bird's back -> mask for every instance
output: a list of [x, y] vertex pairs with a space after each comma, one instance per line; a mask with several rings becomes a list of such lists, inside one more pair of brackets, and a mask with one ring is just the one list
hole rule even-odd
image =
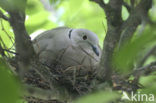
[[68, 47], [71, 43], [71, 42], [68, 37], [68, 33], [70, 29], [65, 27], [62, 27], [58, 28], [46, 31], [37, 36], [33, 41], [33, 45], [36, 53], [38, 54], [40, 59], [42, 60], [40, 61], [47, 62], [48, 62], [48, 64], [55, 59], [59, 52], [64, 49]]
[[41, 52], [43, 50], [55, 50], [53, 51], [59, 50], [63, 48], [66, 48], [70, 43], [68, 36], [68, 33], [70, 29], [65, 27], [61, 27], [59, 28], [58, 28], [46, 31], [37, 36], [33, 41], [33, 42], [36, 52]]

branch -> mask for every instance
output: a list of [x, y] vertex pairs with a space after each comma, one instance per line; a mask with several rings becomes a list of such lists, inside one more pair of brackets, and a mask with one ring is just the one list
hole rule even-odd
[[134, 8], [129, 17], [122, 25], [121, 30], [123, 31], [120, 38], [119, 45], [119, 49], [120, 47], [127, 39], [131, 39], [139, 24], [142, 24], [140, 23], [144, 20], [142, 19], [145, 18], [148, 14], [148, 10], [151, 8], [152, 4], [152, 0], [142, 0], [138, 5], [136, 8]]
[[[26, 65], [30, 62], [33, 57], [34, 59], [35, 54], [31, 40], [26, 30], [25, 25], [25, 15], [26, 1], [28, 0], [22, 0], [19, 4], [23, 6], [19, 6], [18, 1], [15, 1], [15, 4], [10, 4], [13, 2], [9, 1], [6, 1], [2, 2], [1, 6], [2, 8], [3, 9], [8, 12], [9, 16], [9, 19], [7, 16], [3, 15], [3, 14], [0, 10], [0, 17], [6, 20], [8, 20], [8, 21], [10, 24], [12, 26], [15, 38], [15, 44], [16, 52], [20, 55], [18, 56], [17, 56], [19, 61]], [[11, 8], [10, 5], [13, 5]]]
[[156, 47], [155, 45], [149, 52], [148, 51], [146, 55], [145, 53], [145, 55], [140, 62], [138, 67], [140, 67], [144, 64], [148, 57], [152, 55], [153, 53], [154, 51], [155, 53]]
[[113, 68], [111, 64], [112, 60], [113, 52], [120, 38], [119, 38], [121, 33], [120, 26], [121, 24], [122, 26], [123, 20], [122, 22], [121, 12], [123, 0], [110, 0], [108, 4], [104, 4], [103, 1], [104, 0], [93, 0], [97, 3], [103, 8], [106, 14], [107, 18], [108, 31], [105, 38], [103, 46], [104, 47], [103, 49], [100, 65], [98, 73], [98, 77], [102, 79], [110, 80], [111, 78], [112, 70]]
[[108, 31], [105, 38], [103, 46], [104, 47], [103, 50], [99, 69], [98, 74], [101, 79], [106, 78], [106, 80], [109, 80], [112, 73], [112, 68], [113, 70], [112, 63], [112, 58], [114, 50], [117, 44], [119, 44], [119, 49], [121, 44], [122, 45], [124, 41], [131, 38], [133, 33], [137, 30], [136, 29], [141, 22], [144, 16], [146, 16], [149, 9], [151, 8], [152, 0], [144, 0], [140, 1], [140, 2], [136, 8], [131, 8], [131, 10], [129, 18], [125, 21], [122, 20], [121, 12], [122, 6], [123, 5], [125, 5], [128, 9], [130, 12], [130, 7], [121, 0], [110, 0], [108, 4], [106, 4], [102, 1], [104, 0], [91, 0], [99, 4], [104, 10], [106, 14], [107, 18]]
[[4, 50], [3, 49], [0, 43], [0, 54], [3, 56], [5, 56]]
[[155, 71], [156, 71], [156, 62], [152, 62], [152, 63], [146, 66], [135, 69], [132, 74], [136, 77], [138, 77], [142, 75], [146, 74], [146, 75], [151, 73]]
[[2, 50], [5, 51], [9, 53], [15, 54], [16, 55], [20, 55], [18, 53], [5, 49]]
[[132, 81], [126, 78], [125, 78], [118, 74], [114, 74], [115, 75], [112, 75], [113, 89], [118, 90], [125, 91], [129, 93], [133, 92], [131, 91], [136, 92], [139, 88], [143, 87], [141, 85], [134, 80]]
[[100, 5], [101, 8], [106, 9], [106, 5], [107, 6], [103, 1], [104, 0], [91, 0], [89, 1], [93, 1]]
[[131, 6], [130, 6], [125, 2], [123, 2], [123, 4], [127, 9], [130, 14], [131, 11]]
[[93, 1], [97, 3], [97, 5], [98, 3], [100, 7], [103, 8], [104, 12], [105, 11], [107, 18], [107, 19], [109, 23], [107, 23], [113, 25], [111, 26], [116, 26], [123, 23], [122, 22], [121, 12], [123, 0], [110, 0], [108, 4], [106, 4], [102, 1], [104, 0], [91, 0], [89, 1]]
[[[19, 54], [14, 56], [16, 56], [16, 60], [18, 67], [16, 68], [19, 68], [19, 75], [21, 78], [21, 80], [24, 76], [25, 71], [26, 71], [31, 67], [30, 64], [30, 63], [36, 56], [31, 40], [26, 30], [25, 25], [25, 15], [26, 1], [28, 0], [21, 0], [20, 5], [23, 5], [21, 6], [18, 5], [18, 1], [14, 0], [15, 4], [14, 3], [12, 7], [10, 7], [10, 6], [12, 2], [10, 1], [6, 1], [2, 2], [1, 7], [3, 9], [7, 12], [8, 12], [9, 16], [9, 18], [2, 14], [4, 13], [0, 12], [0, 17], [8, 21], [12, 27], [14, 33], [15, 41], [15, 45], [16, 53]], [[4, 29], [3, 27], [2, 29]]]
[[25, 20], [25, 14], [23, 12], [19, 12], [13, 11], [15, 12], [9, 12], [10, 16], [10, 23], [13, 29], [15, 37], [15, 43], [16, 51], [19, 55], [18, 57], [20, 61], [21, 61], [25, 64], [28, 64], [30, 61], [35, 55], [35, 54], [32, 44], [30, 37], [29, 37], [24, 24]]
[[[106, 14], [107, 18], [108, 26], [110, 25], [114, 27], [117, 27], [122, 24], [123, 20], [122, 22], [122, 18], [121, 13], [123, 0], [110, 0], [105, 9]], [[114, 29], [112, 28], [110, 28], [110, 29]], [[109, 30], [109, 26], [108, 28]]]

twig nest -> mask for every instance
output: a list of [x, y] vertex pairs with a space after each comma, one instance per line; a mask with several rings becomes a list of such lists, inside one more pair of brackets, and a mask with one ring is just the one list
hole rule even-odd
[[[78, 95], [81, 95], [90, 91], [91, 91], [92, 87], [91, 84], [93, 79], [94, 80], [96, 76], [95, 70], [96, 72], [97, 67], [95, 66], [85, 66], [81, 65], [71, 66], [66, 68], [62, 65], [60, 64], [56, 61], [52, 67], [52, 64], [49, 68], [49, 65], [48, 67], [52, 75], [52, 77], [55, 81], [55, 82], [51, 84], [54, 84], [56, 86], [60, 86], [66, 89], [67, 89], [68, 92]], [[50, 89], [50, 83], [46, 81], [37, 73], [36, 73], [33, 69], [28, 72], [30, 73], [26, 73], [25, 78], [25, 82], [26, 82], [40, 88], [46, 89]], [[46, 66], [48, 66], [47, 65], [43, 65]]]

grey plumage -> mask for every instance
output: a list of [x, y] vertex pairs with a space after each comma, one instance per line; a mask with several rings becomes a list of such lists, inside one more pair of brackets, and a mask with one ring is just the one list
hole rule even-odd
[[35, 51], [39, 56], [40, 61], [50, 66], [51, 65], [53, 64], [56, 59], [58, 59], [60, 63], [66, 67], [78, 65], [89, 66], [96, 66], [99, 62], [101, 54], [101, 50], [99, 46], [98, 45], [98, 38], [95, 33], [85, 29], [73, 29], [65, 27], [61, 27], [46, 31], [37, 36], [33, 41], [33, 44]]

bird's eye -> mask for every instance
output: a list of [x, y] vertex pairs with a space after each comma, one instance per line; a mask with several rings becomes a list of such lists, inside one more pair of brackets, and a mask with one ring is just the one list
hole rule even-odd
[[87, 38], [87, 36], [85, 34], [83, 37], [83, 40], [86, 40]]

